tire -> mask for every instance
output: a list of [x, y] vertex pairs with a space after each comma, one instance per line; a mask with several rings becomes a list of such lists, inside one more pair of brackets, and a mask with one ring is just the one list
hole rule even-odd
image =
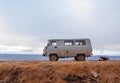
[[59, 58], [58, 57], [56, 54], [51, 54], [49, 57], [50, 61], [58, 61]]
[[78, 54], [75, 58], [76, 61], [85, 61], [85, 55], [81, 54], [79, 56]]

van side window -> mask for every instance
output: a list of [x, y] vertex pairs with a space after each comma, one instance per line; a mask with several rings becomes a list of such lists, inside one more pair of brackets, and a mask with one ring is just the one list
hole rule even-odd
[[75, 45], [86, 45], [86, 44], [85, 40], [76, 40], [75, 43]]
[[74, 45], [74, 41], [72, 40], [66, 40], [65, 42], [64, 40], [64, 45], [70, 46], [68, 45]]
[[56, 46], [57, 44], [57, 42], [55, 41], [51, 41], [51, 46]]

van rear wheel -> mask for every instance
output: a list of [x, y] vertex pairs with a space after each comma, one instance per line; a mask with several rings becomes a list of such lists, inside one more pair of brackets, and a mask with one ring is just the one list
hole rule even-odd
[[58, 61], [59, 58], [58, 57], [56, 54], [51, 54], [49, 57], [50, 61]]
[[77, 55], [75, 58], [76, 61], [85, 61], [85, 55], [79, 54], [81, 55]]

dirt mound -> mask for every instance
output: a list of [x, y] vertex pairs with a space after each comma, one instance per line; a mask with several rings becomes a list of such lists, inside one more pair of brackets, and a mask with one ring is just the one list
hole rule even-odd
[[0, 61], [0, 83], [120, 83], [120, 61], [88, 61], [84, 62], [68, 61], [55, 62], [45, 61]]

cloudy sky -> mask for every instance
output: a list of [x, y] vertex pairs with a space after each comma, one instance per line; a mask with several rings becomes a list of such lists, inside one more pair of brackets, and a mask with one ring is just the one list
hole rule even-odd
[[0, 53], [42, 53], [42, 50], [46, 44], [48, 39], [52, 39], [56, 38], [58, 39], [63, 38], [61, 39], [68, 38], [66, 39], [73, 38], [87, 38], [91, 39], [93, 48], [94, 50], [94, 54], [98, 54], [119, 55], [120, 53], [120, 0], [0, 0]]

